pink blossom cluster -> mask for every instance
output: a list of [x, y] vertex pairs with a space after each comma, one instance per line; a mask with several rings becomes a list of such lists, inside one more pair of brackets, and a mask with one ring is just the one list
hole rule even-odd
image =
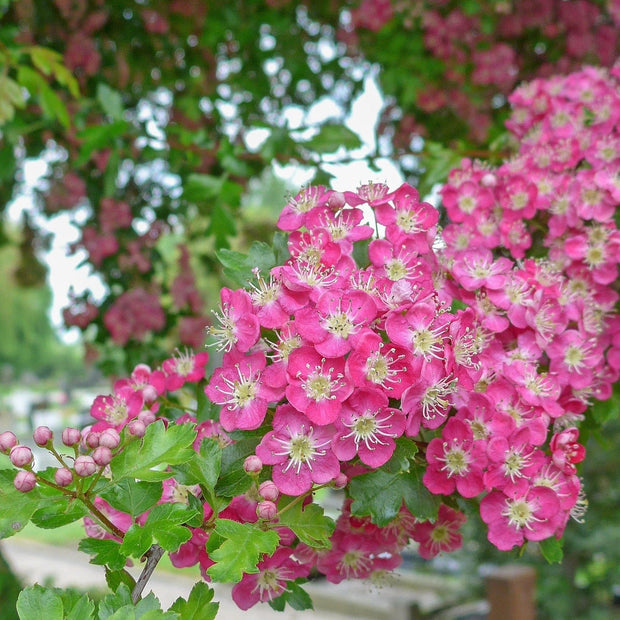
[[[458, 2], [404, 2], [400, 0], [363, 0], [351, 13], [351, 18], [344, 24], [340, 37], [352, 51], [366, 52], [372, 57], [373, 34], [385, 29], [421, 30], [425, 51], [444, 65], [442, 79], [418, 89], [416, 104], [421, 111], [427, 113], [440, 109], [449, 110], [469, 125], [472, 138], [485, 141], [493, 109], [493, 94], [507, 95], [518, 83], [523, 71], [528, 71], [527, 76], [546, 76], [578, 70], [583, 62], [595, 62], [608, 67], [615, 62], [620, 42], [618, 35], [618, 3], [614, 0], [605, 5], [589, 0], [578, 0], [568, 3], [561, 0], [527, 0], [511, 3], [480, 2], [476, 12], [468, 11]], [[408, 113], [398, 133], [408, 132]], [[367, 49], [364, 42], [371, 42]]]

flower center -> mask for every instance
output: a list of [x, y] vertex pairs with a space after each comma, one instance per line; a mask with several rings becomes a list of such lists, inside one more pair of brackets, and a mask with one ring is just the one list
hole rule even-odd
[[410, 233], [417, 232], [420, 230], [417, 219], [416, 213], [412, 211], [399, 211], [396, 217], [396, 222], [398, 226], [402, 230], [406, 233]]
[[342, 338], [347, 338], [355, 328], [355, 326], [346, 313], [340, 311], [340, 313], [329, 316], [326, 321], [326, 329], [333, 334]]
[[507, 504], [506, 507], [502, 513], [502, 515], [508, 518], [509, 525], [520, 529], [524, 527], [530, 528], [530, 522], [535, 519], [532, 508], [526, 500], [522, 499], [513, 501], [507, 500]]
[[407, 277], [409, 273], [408, 268], [402, 260], [397, 258], [394, 258], [386, 263], [386, 273], [388, 278], [392, 281], [398, 281]]
[[463, 475], [467, 473], [469, 469], [469, 462], [468, 453], [459, 446], [454, 446], [446, 450], [447, 445], [444, 442], [444, 456], [441, 460], [445, 463], [441, 469], [448, 472], [448, 477], [455, 475]]
[[564, 357], [564, 363], [568, 366], [569, 370], [573, 372], [575, 371], [579, 372], [581, 367], [583, 366], [584, 352], [578, 347], [574, 345], [569, 345], [566, 350]]

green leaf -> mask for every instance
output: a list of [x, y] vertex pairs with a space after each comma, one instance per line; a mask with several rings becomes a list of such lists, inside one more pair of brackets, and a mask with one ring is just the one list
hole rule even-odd
[[620, 382], [616, 382], [613, 387], [613, 391], [611, 397], [604, 401], [595, 401], [590, 409], [591, 414], [593, 418], [598, 424], [603, 425], [612, 420], [620, 418]]
[[549, 564], [560, 563], [563, 558], [563, 541], [553, 537], [539, 541], [539, 546], [543, 556]]
[[46, 588], [36, 584], [23, 590], [18, 597], [16, 607], [20, 620], [41, 620], [43, 617], [46, 620], [63, 620], [64, 614], [63, 602], [60, 595], [56, 589]]
[[150, 529], [134, 523], [130, 527], [124, 536], [121, 548], [123, 554], [136, 558], [140, 558], [146, 553], [153, 543], [153, 535]]
[[118, 120], [112, 123], [103, 125], [90, 126], [79, 133], [77, 137], [83, 142], [78, 157], [75, 161], [74, 165], [78, 167], [86, 163], [94, 151], [114, 146], [114, 140], [130, 129], [129, 122], [122, 120]]
[[106, 620], [114, 614], [116, 610], [120, 609], [128, 605], [132, 606], [131, 592], [129, 588], [126, 584], [121, 584], [115, 592], [107, 595], [100, 601], [98, 611], [98, 620]]
[[256, 268], [263, 274], [268, 274], [272, 267], [276, 266], [276, 260], [273, 248], [267, 243], [259, 241], [254, 241], [249, 249], [248, 258], [249, 266], [252, 268]]
[[172, 424], [166, 429], [163, 422], [159, 420], [149, 425], [143, 438], [130, 443], [123, 452], [113, 458], [110, 464], [114, 480], [118, 482], [124, 478], [135, 478], [145, 480], [162, 480], [170, 477], [170, 473], [161, 469], [167, 465], [173, 465], [185, 462], [192, 458], [193, 452], [192, 444], [196, 437], [196, 431], [193, 425], [187, 424]]
[[113, 120], [121, 120], [123, 115], [123, 103], [121, 94], [104, 83], [100, 82], [97, 87], [97, 98], [106, 114]]
[[75, 499], [62, 496], [57, 492], [52, 495], [41, 502], [41, 506], [32, 516], [31, 521], [38, 527], [45, 529], [54, 529], [75, 522], [88, 514], [88, 510], [83, 503]]
[[312, 503], [303, 508], [302, 502], [298, 502], [290, 508], [285, 507], [298, 498], [285, 498], [280, 503], [278, 507], [282, 511], [279, 520], [279, 524], [288, 527], [294, 532], [301, 542], [315, 548], [329, 548], [331, 544], [330, 538], [335, 528], [335, 522], [330, 518], [325, 516], [323, 508], [316, 504]]
[[418, 185], [420, 196], [424, 197], [430, 192], [435, 184], [445, 182], [451, 170], [460, 166], [461, 156], [459, 153], [447, 148], [441, 143], [426, 141], [423, 154], [420, 156], [424, 172]]
[[229, 246], [228, 238], [234, 236], [236, 232], [235, 220], [229, 208], [225, 203], [217, 202], [211, 208], [209, 212], [209, 224], [207, 228], [208, 234], [214, 235], [216, 246], [225, 248]]
[[274, 232], [273, 243], [273, 250], [275, 254], [275, 260], [277, 265], [283, 265], [290, 257], [290, 253], [288, 247], [288, 236], [282, 232]]
[[49, 86], [45, 85], [45, 87], [41, 87], [39, 91], [39, 99], [44, 115], [52, 119], [57, 119], [63, 127], [68, 128], [70, 124], [69, 115], [65, 104], [62, 100]]
[[85, 538], [80, 541], [78, 545], [78, 549], [83, 552], [92, 556], [90, 562], [93, 564], [106, 566], [113, 570], [121, 570], [125, 565], [128, 554], [121, 552], [121, 545], [118, 541], [109, 539], [103, 539]]
[[187, 462], [172, 468], [174, 473], [180, 472], [181, 476], [175, 476], [181, 483], [186, 485], [199, 484], [212, 492], [218, 480], [221, 469], [222, 453], [222, 449], [217, 440], [210, 438], [205, 438], [200, 447], [200, 453], [194, 453], [192, 459]]
[[189, 528], [184, 525], [196, 517], [198, 513], [197, 510], [193, 509], [182, 503], [163, 503], [152, 508], [146, 521], [144, 527], [152, 532], [154, 538], [164, 550], [171, 552], [176, 551], [183, 543], [188, 541], [191, 537], [191, 532]]
[[362, 143], [358, 135], [350, 129], [343, 125], [337, 124], [325, 124], [320, 129], [318, 133], [308, 141], [302, 143], [305, 148], [321, 153], [331, 153], [336, 151], [341, 147], [347, 150], [351, 150], [361, 147]]
[[65, 620], [90, 620], [94, 618], [95, 606], [94, 602], [85, 594], [81, 597], [70, 607], [67, 605], [66, 600], [64, 605], [65, 613]]
[[162, 491], [162, 485], [158, 482], [152, 482], [138, 481], [131, 479], [123, 479], [109, 489], [100, 494], [113, 508], [132, 515], [138, 516], [153, 506], [161, 499]]
[[240, 287], [244, 287], [254, 278], [251, 268], [248, 263], [248, 259], [247, 255], [225, 248], [216, 251], [216, 255], [218, 259], [223, 266], [225, 275], [235, 284]]
[[351, 507], [353, 514], [361, 516], [370, 516], [373, 522], [381, 527], [386, 526], [396, 517], [404, 502], [412, 513], [421, 520], [427, 520], [436, 518], [440, 502], [439, 496], [434, 496], [422, 485], [420, 468], [412, 468], [408, 471], [388, 471], [381, 468], [374, 471], [357, 477], [352, 480], [350, 486], [351, 496], [354, 500]]
[[25, 104], [24, 95], [22, 89], [18, 83], [4, 75], [0, 75], [0, 93], [2, 93], [3, 98], [9, 101], [15, 107], [23, 108]]
[[280, 596], [274, 599], [269, 601], [269, 605], [276, 611], [284, 611], [286, 604], [296, 610], [301, 611], [313, 609], [313, 605], [312, 600], [307, 592], [295, 582], [288, 582], [286, 588]]
[[216, 538], [211, 535], [207, 543], [207, 549], [210, 559], [217, 563], [208, 568], [207, 572], [212, 579], [219, 582], [229, 582], [236, 583], [240, 581], [245, 573], [258, 573], [257, 565], [265, 554], [271, 555], [275, 552], [280, 538], [275, 531], [264, 531], [255, 524], [249, 523], [241, 523], [226, 519], [217, 519], [215, 528]]
[[17, 490], [12, 482], [18, 470], [12, 469], [0, 470], [0, 539], [7, 538], [24, 528], [40, 505], [41, 499], [40, 493], [36, 488], [32, 491], [28, 493], [23, 493]]
[[260, 441], [260, 437], [246, 437], [229, 446], [223, 451], [222, 456], [220, 477], [216, 485], [215, 490], [217, 496], [222, 497], [231, 498], [244, 493], [250, 488], [252, 481], [250, 477], [243, 469], [243, 462], [247, 456], [254, 453], [256, 447]]
[[406, 437], [400, 437], [395, 440], [396, 446], [394, 452], [388, 462], [382, 466], [382, 469], [391, 473], [398, 473], [400, 472], [409, 471], [411, 465], [410, 460], [417, 454], [418, 450], [417, 445], [410, 439]]
[[135, 586], [136, 582], [132, 575], [130, 575], [125, 569], [113, 570], [106, 566], [105, 569], [105, 574], [106, 582], [111, 590], [115, 591], [119, 588], [121, 584], [125, 584], [131, 591]]
[[194, 173], [189, 175], [184, 185], [183, 193], [183, 197], [190, 202], [200, 202], [209, 199], [214, 199], [220, 195], [225, 180], [225, 176], [218, 176]]
[[180, 614], [179, 620], [214, 620], [219, 609], [219, 603], [212, 601], [215, 592], [204, 582], [198, 582], [193, 586], [187, 601], [179, 597], [170, 607], [169, 611], [174, 611]]

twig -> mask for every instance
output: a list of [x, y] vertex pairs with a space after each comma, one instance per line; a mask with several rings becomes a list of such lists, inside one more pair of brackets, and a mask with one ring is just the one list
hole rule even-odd
[[131, 595], [133, 604], [136, 604], [141, 597], [142, 592], [147, 583], [164, 553], [164, 549], [155, 543], [145, 554], [146, 559], [146, 563], [143, 570], [138, 579], [134, 587]]

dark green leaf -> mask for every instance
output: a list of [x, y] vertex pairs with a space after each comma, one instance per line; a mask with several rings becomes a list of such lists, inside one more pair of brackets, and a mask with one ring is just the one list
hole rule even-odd
[[223, 452], [222, 457], [220, 478], [215, 488], [216, 494], [221, 497], [233, 497], [246, 492], [252, 484], [252, 480], [243, 469], [243, 462], [247, 456], [254, 453], [255, 449], [261, 439], [257, 437], [246, 437], [227, 447]]
[[151, 529], [142, 526], [138, 524], [133, 523], [124, 536], [121, 548], [123, 554], [136, 558], [140, 558], [146, 553], [153, 543], [153, 535]]
[[118, 541], [109, 539], [102, 539], [86, 538], [81, 540], [78, 546], [79, 550], [92, 556], [90, 563], [98, 565], [103, 565], [108, 567], [112, 570], [121, 570], [125, 565], [128, 554], [121, 552], [121, 545]]
[[277, 611], [284, 611], [286, 604], [288, 603], [290, 607], [296, 610], [301, 611], [313, 609], [313, 605], [312, 600], [307, 592], [296, 582], [288, 582], [284, 591], [278, 598], [269, 601], [270, 606]]
[[88, 510], [84, 504], [80, 501], [55, 494], [54, 496], [46, 498], [39, 509], [33, 514], [31, 520], [38, 527], [46, 529], [54, 529], [75, 522], [88, 514]]
[[132, 515], [138, 516], [153, 506], [161, 499], [162, 493], [162, 486], [160, 482], [150, 482], [138, 481], [131, 479], [123, 479], [112, 487], [100, 494], [113, 508]]

